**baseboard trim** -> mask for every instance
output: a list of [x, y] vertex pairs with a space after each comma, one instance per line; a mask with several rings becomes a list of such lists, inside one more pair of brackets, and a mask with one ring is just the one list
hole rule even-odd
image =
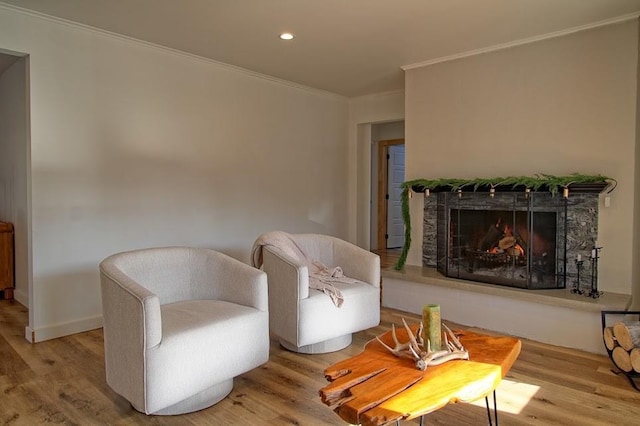
[[73, 321], [35, 328], [27, 327], [25, 329], [25, 338], [32, 343], [36, 343], [66, 336], [82, 332], [93, 330], [102, 327], [102, 316], [95, 316]]
[[29, 301], [28, 297], [28, 293], [24, 293], [26, 292], [20, 290], [14, 289], [14, 300], [24, 306], [27, 307], [29, 306], [28, 301]]

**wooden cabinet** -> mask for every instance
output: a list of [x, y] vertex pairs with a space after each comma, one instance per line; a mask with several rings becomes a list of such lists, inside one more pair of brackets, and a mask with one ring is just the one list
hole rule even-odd
[[0, 291], [6, 288], [14, 288], [14, 229], [12, 223], [0, 222]]

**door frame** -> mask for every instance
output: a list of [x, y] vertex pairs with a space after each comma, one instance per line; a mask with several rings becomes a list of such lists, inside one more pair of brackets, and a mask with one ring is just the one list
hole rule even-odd
[[388, 203], [386, 199], [388, 182], [388, 147], [394, 145], [401, 145], [405, 143], [405, 138], [400, 139], [384, 140], [378, 142], [378, 172], [377, 195], [377, 215], [378, 219], [377, 236], [377, 250], [381, 250], [386, 249], [387, 241], [385, 237], [387, 230]]

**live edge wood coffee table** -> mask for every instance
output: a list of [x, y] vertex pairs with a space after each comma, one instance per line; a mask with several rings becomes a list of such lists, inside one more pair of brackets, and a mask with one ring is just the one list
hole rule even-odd
[[[323, 403], [329, 406], [335, 406], [335, 411], [342, 419], [351, 424], [380, 425], [416, 418], [437, 410], [450, 403], [469, 402], [485, 397], [488, 417], [491, 423], [488, 396], [493, 392], [495, 421], [497, 425], [495, 389], [513, 365], [521, 350], [521, 341], [515, 338], [486, 336], [466, 331], [454, 331], [469, 354], [469, 360], [453, 360], [437, 366], [429, 366], [426, 371], [417, 370], [413, 360], [394, 356], [375, 339], [366, 344], [364, 352], [356, 356], [334, 364], [325, 370], [325, 376], [331, 383], [319, 391]], [[400, 342], [409, 340], [405, 329], [397, 328], [396, 333]], [[390, 331], [379, 337], [390, 346], [395, 346]], [[417, 325], [411, 328], [416, 331]]]

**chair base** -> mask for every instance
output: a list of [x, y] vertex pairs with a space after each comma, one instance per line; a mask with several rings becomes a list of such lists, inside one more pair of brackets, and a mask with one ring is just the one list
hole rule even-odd
[[352, 340], [352, 334], [350, 333], [332, 339], [317, 343], [298, 347], [282, 339], [279, 340], [280, 344], [286, 349], [293, 352], [308, 354], [320, 354], [338, 351], [345, 348], [351, 344]]
[[233, 390], [233, 379], [229, 379], [213, 386], [199, 393], [164, 409], [151, 413], [153, 415], [177, 415], [189, 413], [201, 410], [209, 407], [217, 403], [226, 397]]

